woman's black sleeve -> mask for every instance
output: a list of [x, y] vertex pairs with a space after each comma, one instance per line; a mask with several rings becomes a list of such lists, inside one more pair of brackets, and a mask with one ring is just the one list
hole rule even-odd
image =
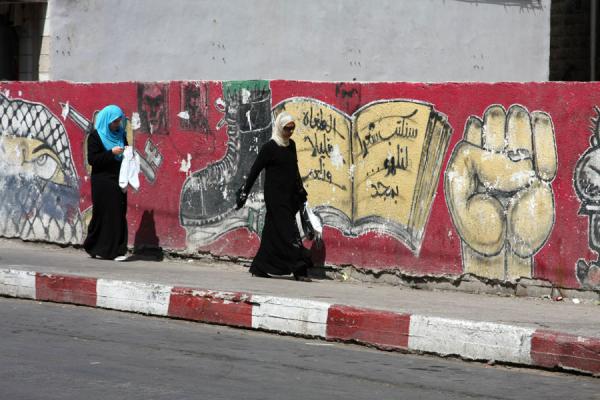
[[106, 150], [96, 130], [94, 130], [89, 134], [87, 146], [88, 156], [87, 154], [88, 162], [92, 167], [100, 169], [104, 169], [118, 162], [115, 158], [111, 150]]
[[250, 193], [251, 189], [262, 170], [266, 167], [271, 157], [271, 151], [268, 145], [269, 141], [268, 143], [262, 146], [256, 159], [254, 162], [248, 175], [243, 189], [246, 194]]

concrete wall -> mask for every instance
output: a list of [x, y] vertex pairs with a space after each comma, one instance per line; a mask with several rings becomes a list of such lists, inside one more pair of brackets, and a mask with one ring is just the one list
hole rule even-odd
[[550, 0], [389, 0], [367, 1], [362, 0], [304, 1], [234, 0], [225, 2], [213, 0], [179, 0], [175, 2], [160, 0], [50, 0], [48, 21], [51, 25], [50, 64], [49, 79], [87, 82], [144, 81], [198, 79], [287, 79], [329, 81], [543, 81], [549, 78]]
[[513, 281], [521, 277], [543, 278], [560, 287], [600, 289], [600, 268], [595, 264], [600, 246], [600, 83], [501, 83], [495, 84], [325, 83], [290, 81], [174, 81], [170, 82], [97, 84], [0, 82], [0, 232], [2, 236], [65, 243], [81, 243], [91, 211], [90, 175], [85, 162], [86, 132], [95, 112], [110, 103], [118, 103], [130, 118], [129, 141], [142, 158], [141, 189], [129, 192], [129, 244], [252, 258], [257, 249], [265, 211], [260, 181], [256, 185], [245, 208], [234, 211], [234, 193], [243, 181], [260, 145], [269, 139], [273, 115], [284, 109], [296, 116], [299, 165], [312, 204], [325, 225], [324, 246], [314, 252], [328, 263], [401, 271], [415, 276], [471, 273], [500, 281]]

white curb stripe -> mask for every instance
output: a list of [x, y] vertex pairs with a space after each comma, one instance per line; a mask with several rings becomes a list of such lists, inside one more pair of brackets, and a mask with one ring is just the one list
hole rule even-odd
[[133, 282], [98, 279], [97, 284], [97, 306], [105, 308], [143, 313], [147, 314], [167, 316], [168, 312], [170, 296], [172, 287], [164, 285]]
[[533, 363], [530, 356], [531, 344], [531, 338], [536, 329], [512, 326], [494, 323], [460, 320], [412, 315], [410, 323], [409, 335], [409, 349], [436, 353], [444, 355], [456, 355], [466, 358], [484, 360], [491, 360], [529, 364]]
[[252, 308], [252, 327], [255, 329], [264, 329], [282, 332], [313, 336], [326, 337], [326, 326], [328, 314], [329, 304], [323, 302], [299, 299], [275, 297], [271, 296], [253, 295], [251, 300], [254, 304]]
[[5, 270], [0, 270], [0, 294], [13, 297], [36, 299], [36, 273], [31, 271], [23, 271], [7, 269]]

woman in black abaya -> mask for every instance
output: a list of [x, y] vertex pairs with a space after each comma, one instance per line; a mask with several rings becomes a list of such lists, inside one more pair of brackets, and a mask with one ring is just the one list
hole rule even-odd
[[262, 146], [244, 185], [238, 192], [238, 208], [242, 207], [254, 183], [261, 171], [265, 169], [266, 173], [264, 187], [264, 194], [266, 209], [266, 217], [261, 239], [260, 247], [251, 265], [250, 272], [255, 276], [268, 278], [272, 275], [285, 275], [292, 274], [296, 280], [309, 281], [308, 274], [308, 268], [312, 267], [309, 250], [305, 248], [302, 244], [295, 217], [301, 206], [306, 200], [307, 195], [302, 184], [297, 163], [296, 145], [290, 138], [295, 128], [295, 124], [291, 115], [285, 111], [277, 116], [273, 128], [272, 138]]
[[91, 257], [98, 256], [105, 259], [112, 259], [123, 262], [126, 258], [128, 233], [126, 220], [127, 202], [126, 194], [121, 190], [118, 181], [124, 148], [127, 144], [125, 133], [121, 122], [125, 118], [122, 111], [117, 105], [108, 105], [97, 116], [94, 130], [90, 133], [87, 146], [88, 162], [92, 168], [91, 177], [92, 199], [92, 217], [88, 230], [88, 234], [84, 242], [84, 248]]

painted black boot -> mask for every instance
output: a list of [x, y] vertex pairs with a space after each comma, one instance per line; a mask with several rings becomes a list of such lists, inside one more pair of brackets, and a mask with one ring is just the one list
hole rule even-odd
[[[245, 183], [245, 178], [255, 159], [261, 146], [269, 140], [271, 133], [272, 120], [271, 111], [271, 93], [268, 81], [232, 81], [223, 83], [223, 99], [215, 104], [216, 108], [225, 114], [217, 126], [217, 130], [226, 123], [228, 138], [226, 154], [222, 159], [190, 175], [184, 183], [180, 200], [180, 221], [182, 226], [187, 229], [215, 224], [229, 216], [236, 208], [236, 190]], [[263, 189], [260, 181], [255, 184], [255, 191]]]

